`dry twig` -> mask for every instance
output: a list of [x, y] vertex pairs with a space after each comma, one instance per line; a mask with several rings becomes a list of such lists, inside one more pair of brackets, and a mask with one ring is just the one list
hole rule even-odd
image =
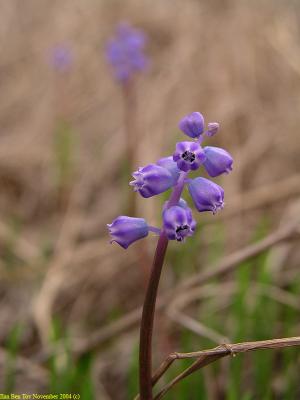
[[[230, 340], [213, 329], [207, 326], [182, 312], [182, 309], [188, 306], [192, 302], [201, 300], [206, 297], [215, 296], [220, 289], [210, 286], [212, 285], [208, 285], [204, 287], [197, 287], [176, 297], [167, 308], [166, 313], [168, 317], [200, 336], [205, 337], [209, 339], [218, 344], [227, 342]], [[234, 284], [230, 283], [225, 285], [222, 289], [223, 296], [224, 295], [232, 292], [234, 288]]]
[[[224, 344], [212, 349], [202, 351], [187, 353], [173, 353], [168, 356], [155, 373], [153, 377], [153, 386], [170, 367], [176, 359], [182, 359], [197, 358], [197, 360], [189, 367], [171, 381], [156, 395], [155, 400], [159, 400], [174, 386], [183, 379], [194, 372], [219, 359], [229, 355], [235, 356], [236, 354], [265, 349], [276, 349], [295, 346], [300, 346], [300, 337], [289, 337], [291, 338], [286, 338], [267, 340], [263, 341], [245, 342], [233, 344]], [[135, 398], [138, 400], [139, 396]]]

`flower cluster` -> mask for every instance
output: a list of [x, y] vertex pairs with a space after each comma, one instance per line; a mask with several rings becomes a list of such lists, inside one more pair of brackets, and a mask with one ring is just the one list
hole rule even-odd
[[123, 83], [129, 81], [133, 75], [137, 72], [143, 71], [148, 66], [148, 60], [144, 53], [144, 50], [146, 42], [146, 38], [143, 32], [133, 28], [129, 25], [125, 23], [121, 23], [117, 27], [115, 34], [107, 43], [106, 48], [106, 57], [108, 62], [112, 67], [114, 75], [116, 80]]
[[192, 212], [185, 201], [181, 197], [181, 193], [186, 185], [196, 208], [199, 212], [210, 211], [214, 214], [224, 207], [224, 189], [212, 181], [203, 177], [191, 179], [187, 177], [189, 172], [203, 166], [209, 176], [215, 177], [225, 173], [229, 173], [232, 169], [233, 160], [230, 154], [224, 149], [210, 146], [201, 147], [205, 136], [211, 137], [216, 134], [219, 128], [219, 123], [208, 123], [206, 131], [203, 115], [198, 112], [193, 112], [182, 119], [179, 124], [179, 128], [194, 141], [185, 141], [177, 143], [173, 156], [162, 158], [155, 163], [140, 168], [132, 174], [135, 179], [129, 183], [143, 198], [148, 198], [174, 188], [169, 201], [163, 206], [162, 217], [163, 222], [161, 229], [149, 226], [144, 219], [121, 216], [108, 225], [109, 232], [112, 238], [111, 242], [116, 242], [125, 249], [132, 243], [148, 235], [149, 231], [165, 234], [169, 240], [183, 241], [187, 237], [193, 235], [196, 225]]

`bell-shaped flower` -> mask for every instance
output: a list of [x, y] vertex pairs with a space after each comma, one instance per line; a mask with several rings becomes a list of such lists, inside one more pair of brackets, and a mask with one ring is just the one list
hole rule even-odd
[[188, 185], [188, 189], [195, 205], [198, 211], [202, 212], [205, 211], [212, 211], [214, 215], [218, 210], [224, 208], [224, 191], [222, 187], [211, 181], [207, 179], [202, 177], [198, 177], [189, 181]]
[[163, 213], [163, 228], [165, 233], [169, 240], [176, 240], [180, 242], [184, 240], [188, 236], [192, 236], [196, 227], [196, 223], [192, 216], [191, 209], [187, 207], [183, 207], [178, 205], [179, 206], [173, 206], [167, 209]]
[[156, 164], [167, 169], [172, 175], [176, 183], [179, 177], [180, 171], [177, 166], [177, 163], [174, 161], [172, 156], [168, 156], [170, 157], [165, 157], [158, 160]]
[[195, 142], [183, 141], [185, 142], [180, 142], [176, 144], [176, 149], [173, 155], [173, 159], [177, 164], [178, 168], [186, 172], [190, 170], [195, 170], [199, 168], [201, 164], [205, 161], [205, 155], [203, 149], [199, 143]]
[[194, 112], [190, 114], [189, 114], [182, 118], [180, 122], [179, 123], [179, 127], [182, 131], [184, 133], [188, 136], [192, 138], [197, 138], [203, 133], [204, 129], [204, 119], [203, 115], [199, 112]]
[[108, 229], [111, 236], [111, 243], [115, 242], [125, 249], [127, 249], [130, 244], [134, 242], [147, 236], [149, 232], [149, 228], [144, 218], [137, 218], [125, 216], [119, 216], [111, 224], [107, 224]]
[[173, 175], [165, 168], [155, 164], [150, 164], [146, 166], [141, 168], [140, 168], [135, 172], [131, 175], [136, 179], [128, 183], [134, 187], [134, 191], [138, 191], [142, 196], [142, 197], [147, 198], [161, 193], [167, 190], [171, 187], [175, 185], [177, 181]]
[[207, 146], [203, 148], [206, 158], [203, 164], [207, 172], [211, 177], [215, 177], [220, 175], [224, 173], [229, 173], [232, 169], [233, 159], [231, 155], [225, 150], [221, 148], [215, 147]]

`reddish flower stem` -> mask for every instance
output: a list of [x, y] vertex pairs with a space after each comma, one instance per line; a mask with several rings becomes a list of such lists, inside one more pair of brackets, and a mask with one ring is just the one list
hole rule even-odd
[[159, 238], [154, 258], [152, 270], [149, 280], [144, 303], [140, 332], [140, 388], [140, 400], [153, 400], [152, 393], [152, 339], [153, 325], [157, 292], [162, 268], [168, 244], [168, 240], [164, 232], [162, 232]]
[[[160, 278], [168, 243], [168, 239], [162, 229], [157, 245], [153, 262], [152, 269], [147, 288], [143, 308], [140, 331], [140, 344], [139, 363], [140, 385], [140, 400], [153, 400], [152, 389], [152, 338], [155, 309], [158, 287]], [[167, 208], [177, 204], [180, 199], [187, 173], [182, 172], [168, 202]]]

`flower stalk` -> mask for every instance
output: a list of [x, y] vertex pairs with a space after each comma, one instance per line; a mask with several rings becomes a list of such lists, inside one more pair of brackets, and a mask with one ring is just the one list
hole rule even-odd
[[[147, 236], [150, 231], [159, 235], [143, 307], [140, 332], [139, 373], [140, 379], [140, 400], [153, 400], [152, 387], [152, 338], [157, 294], [161, 274], [169, 240], [174, 240], [178, 242], [184, 242], [186, 238], [194, 234], [196, 222], [186, 202], [181, 196], [186, 184], [198, 212], [210, 211], [214, 214], [224, 206], [224, 191], [220, 186], [205, 178], [200, 177], [188, 180], [188, 172], [198, 170], [202, 165], [212, 177], [229, 172], [232, 168], [232, 156], [223, 149], [212, 147], [206, 147], [206, 152], [201, 146], [204, 133], [204, 118], [198, 111], [188, 115], [181, 120], [179, 127], [187, 136], [191, 137], [193, 141], [178, 142], [173, 156], [165, 157], [152, 164], [140, 168], [131, 175], [135, 178], [130, 184], [142, 197], [147, 198], [160, 194], [173, 187], [172, 193], [169, 200], [165, 204], [162, 211], [162, 225], [161, 229], [149, 225], [144, 219], [125, 216], [117, 217], [108, 227], [112, 240], [125, 249], [134, 242]], [[217, 130], [218, 124], [214, 123], [214, 134]]]
[[162, 232], [159, 237], [153, 263], [152, 269], [147, 288], [143, 308], [140, 331], [139, 369], [140, 385], [140, 400], [153, 400], [152, 391], [152, 338], [154, 317], [157, 294], [160, 277], [168, 244], [168, 240], [164, 232]]
[[[149, 280], [144, 302], [140, 330], [139, 368], [140, 386], [140, 400], [153, 400], [152, 389], [152, 338], [156, 300], [161, 273], [169, 241], [163, 229], [159, 237], [154, 257], [151, 273]], [[182, 172], [167, 204], [167, 209], [175, 205], [179, 202], [184, 186], [187, 173]]]
[[[129, 81], [123, 83], [122, 88], [122, 94], [124, 106], [124, 121], [127, 150], [126, 149], [128, 168], [129, 170], [133, 170], [136, 161], [137, 141], [137, 108], [135, 86], [132, 79]], [[128, 214], [135, 216], [136, 214], [136, 197], [132, 191], [130, 191], [129, 194], [127, 210]]]

